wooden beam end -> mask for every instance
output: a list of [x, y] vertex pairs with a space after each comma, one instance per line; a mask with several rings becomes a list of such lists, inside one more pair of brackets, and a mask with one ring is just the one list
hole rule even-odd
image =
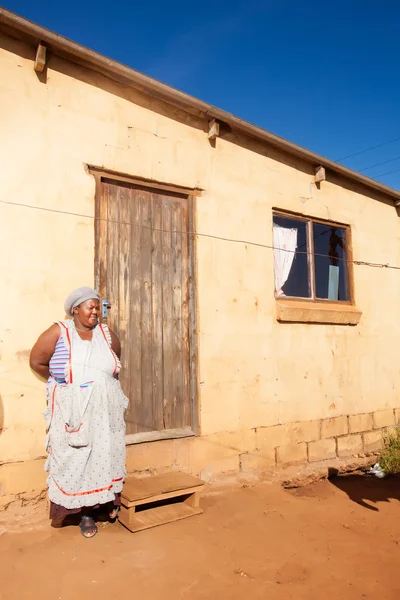
[[220, 130], [220, 126], [218, 122], [214, 119], [213, 120], [209, 122], [209, 126], [208, 139], [210, 140], [214, 140], [219, 136]]
[[44, 70], [46, 65], [46, 61], [47, 47], [42, 44], [38, 44], [34, 66], [34, 70], [39, 73], [42, 73]]
[[320, 165], [316, 167], [315, 167], [314, 171], [315, 175], [315, 182], [318, 183], [319, 183], [326, 180], [326, 172], [324, 167]]

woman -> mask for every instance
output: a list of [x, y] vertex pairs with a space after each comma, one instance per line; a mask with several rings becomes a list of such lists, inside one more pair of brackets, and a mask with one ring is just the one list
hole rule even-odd
[[70, 514], [81, 513], [80, 529], [85, 538], [93, 537], [98, 530], [92, 515], [92, 509], [107, 503], [110, 518], [115, 519], [119, 509], [121, 492], [125, 475], [125, 429], [124, 414], [128, 401], [122, 391], [118, 378], [121, 348], [118, 337], [104, 324], [99, 323], [100, 310], [99, 295], [93, 288], [81, 287], [71, 293], [64, 304], [66, 314], [71, 315], [72, 319], [55, 323], [39, 337], [31, 352], [30, 366], [40, 376], [47, 379], [47, 407], [44, 413], [47, 427], [46, 447], [48, 454], [45, 468], [49, 473], [48, 481], [49, 497], [51, 502], [50, 517], [54, 522], [62, 523], [63, 519]]

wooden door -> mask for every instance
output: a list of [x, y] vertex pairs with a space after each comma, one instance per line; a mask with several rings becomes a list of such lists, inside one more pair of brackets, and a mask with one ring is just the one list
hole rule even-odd
[[188, 236], [191, 218], [191, 198], [182, 194], [170, 193], [112, 180], [99, 179], [100, 190], [97, 194], [96, 260], [97, 282], [101, 296], [107, 298], [111, 305], [107, 322], [120, 338], [122, 346], [121, 384], [130, 401], [126, 417], [128, 434], [137, 434], [138, 441], [189, 434], [195, 427], [195, 406], [194, 323], [193, 236]]

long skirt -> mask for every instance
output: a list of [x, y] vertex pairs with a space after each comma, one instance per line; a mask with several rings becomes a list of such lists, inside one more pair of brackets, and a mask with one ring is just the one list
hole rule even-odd
[[[124, 413], [128, 402], [122, 391], [119, 381], [110, 376], [103, 374], [87, 388], [78, 391], [70, 384], [60, 384], [52, 380], [47, 385], [47, 407], [44, 414], [48, 431], [46, 442], [48, 457], [45, 467], [49, 474], [47, 482], [49, 498], [52, 504], [51, 513], [56, 518], [69, 514], [78, 512], [84, 507], [93, 507], [110, 503], [118, 505], [126, 472], [125, 467], [125, 428]], [[80, 410], [80, 424], [76, 419], [76, 402], [84, 403], [84, 410]]]

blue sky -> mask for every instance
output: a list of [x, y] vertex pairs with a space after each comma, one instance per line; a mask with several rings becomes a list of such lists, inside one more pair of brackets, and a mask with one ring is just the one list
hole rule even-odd
[[[45, 0], [3, 0], [4, 7], [76, 41], [288, 139], [394, 187], [400, 188], [400, 79], [399, 75], [400, 41], [400, 2], [396, 0], [335, 0], [331, 2], [316, 0], [218, 0], [189, 3], [183, 0], [132, 2], [99, 0], [95, 3], [78, 1], [60, 2]], [[348, 156], [380, 144], [384, 146], [344, 159]]]

